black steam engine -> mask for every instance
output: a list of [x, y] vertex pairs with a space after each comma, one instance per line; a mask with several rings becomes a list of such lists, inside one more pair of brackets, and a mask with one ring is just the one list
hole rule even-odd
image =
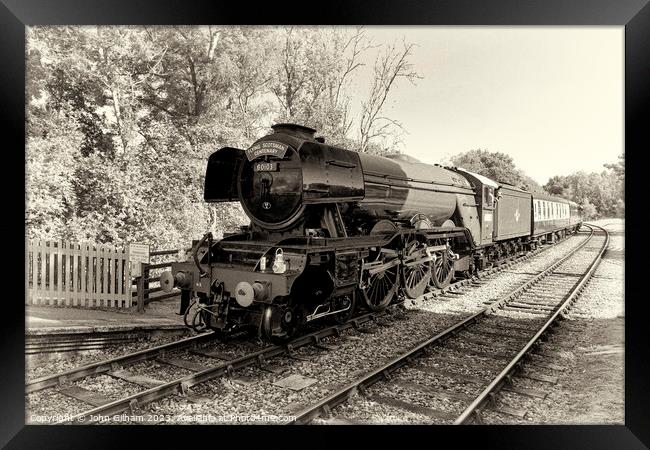
[[225, 147], [209, 156], [203, 196], [207, 202], [239, 201], [252, 222], [239, 233], [215, 241], [209, 233], [195, 243], [189, 260], [176, 263], [160, 277], [163, 289], [181, 288], [181, 311], [192, 326], [225, 331], [254, 326], [265, 339], [287, 339], [308, 322], [324, 318], [343, 321], [360, 309], [380, 310], [394, 302], [421, 296], [429, 286], [444, 288], [455, 277], [465, 276], [509, 254], [525, 251], [545, 240], [555, 239], [580, 227], [577, 206], [565, 200], [543, 197], [550, 203], [557, 203], [557, 215], [545, 217], [545, 226], [539, 226], [542, 216], [531, 194], [464, 170], [410, 162], [404, 157], [373, 156], [327, 145], [311, 128], [289, 124], [273, 125], [273, 133], [262, 138], [246, 150]]

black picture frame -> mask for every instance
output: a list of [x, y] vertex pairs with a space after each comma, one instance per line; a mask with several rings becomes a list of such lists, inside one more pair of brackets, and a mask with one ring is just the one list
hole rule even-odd
[[309, 5], [303, 2], [263, 3], [154, 0], [107, 1], [90, 0], [0, 0], [0, 113], [2, 126], [3, 159], [9, 159], [4, 176], [13, 178], [2, 191], [3, 204], [10, 207], [1, 225], [11, 223], [14, 227], [2, 227], [4, 240], [11, 247], [4, 252], [5, 267], [2, 323], [0, 444], [9, 448], [47, 448], [130, 447], [158, 441], [169, 444], [176, 438], [184, 446], [222, 445], [251, 447], [251, 437], [265, 437], [259, 445], [312, 445], [320, 441], [334, 447], [346, 443], [360, 427], [303, 427], [291, 430], [260, 426], [252, 428], [200, 426], [174, 427], [73, 426], [69, 427], [24, 425], [24, 293], [23, 288], [24, 248], [18, 237], [24, 227], [25, 199], [17, 194], [16, 184], [24, 186], [25, 102], [25, 25], [84, 24], [279, 24], [456, 25], [612, 25], [625, 26], [625, 149], [627, 165], [626, 190], [626, 219], [625, 340], [625, 425], [569, 426], [362, 427], [362, 431], [382, 441], [396, 445], [449, 445], [470, 439], [477, 446], [492, 448], [647, 448], [650, 442], [649, 345], [648, 308], [643, 289], [641, 271], [647, 266], [641, 244], [645, 241], [646, 189], [641, 185], [644, 151], [647, 147], [650, 67], [650, 7], [647, 0], [526, 0], [362, 1], [347, 3], [340, 0]]

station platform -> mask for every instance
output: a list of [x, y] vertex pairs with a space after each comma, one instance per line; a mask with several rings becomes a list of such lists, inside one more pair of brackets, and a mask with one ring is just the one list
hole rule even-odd
[[138, 313], [136, 307], [121, 309], [112, 309], [106, 308], [96, 309], [25, 305], [25, 316], [26, 336], [33, 336], [63, 334], [135, 331], [140, 330], [164, 330], [185, 329], [182, 316], [177, 315], [179, 306], [177, 301], [172, 302], [155, 302], [148, 305], [144, 313]]

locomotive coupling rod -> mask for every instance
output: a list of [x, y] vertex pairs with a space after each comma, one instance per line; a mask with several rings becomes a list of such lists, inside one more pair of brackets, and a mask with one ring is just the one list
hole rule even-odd
[[383, 272], [393, 267], [397, 266], [401, 264], [400, 260], [396, 258], [386, 263], [374, 267], [368, 271], [369, 275], [373, 275], [380, 272]]
[[403, 262], [403, 266], [410, 267], [419, 265], [425, 262], [428, 262], [433, 261], [437, 258], [433, 255], [414, 260], [409, 260], [409, 262]]

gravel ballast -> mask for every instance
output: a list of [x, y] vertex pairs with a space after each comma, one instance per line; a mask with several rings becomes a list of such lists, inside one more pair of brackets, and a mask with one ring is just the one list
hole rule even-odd
[[[340, 338], [329, 338], [324, 342], [337, 346], [336, 350], [325, 350], [309, 347], [296, 350], [296, 354], [309, 359], [305, 361], [282, 356], [267, 361], [280, 369], [280, 373], [267, 372], [255, 366], [236, 371], [232, 378], [226, 377], [211, 380], [193, 387], [190, 397], [172, 396], [143, 407], [139, 413], [161, 423], [280, 423], [290, 418], [292, 414], [303, 407], [324, 397], [337, 387], [353, 380], [361, 374], [370, 371], [379, 364], [400, 354], [463, 318], [484, 308], [486, 302], [499, 298], [572, 249], [586, 239], [587, 232], [561, 242], [532, 258], [519, 262], [497, 274], [481, 279], [481, 285], [463, 287], [458, 295], [448, 298], [435, 297], [428, 300], [406, 301], [406, 320], [389, 320], [390, 326], [386, 327], [376, 323], [362, 324], [374, 333], [362, 333], [351, 329], [344, 332]], [[430, 417], [357, 396], [334, 410], [334, 414], [363, 423], [432, 423]], [[167, 381], [189, 374], [188, 370], [153, 361], [127, 368], [131, 372]], [[455, 388], [453, 381], [422, 371], [410, 370], [396, 375], [400, 380], [417, 382], [429, 386], [469, 393], [461, 387]], [[236, 356], [260, 347], [232, 342], [210, 344], [207, 348]], [[297, 392], [274, 384], [290, 375], [299, 375], [313, 379], [315, 383]], [[445, 356], [467, 375], [478, 375], [472, 361], [458, 352], [446, 352]], [[447, 400], [427, 398], [426, 402], [417, 397], [412, 399], [413, 403], [451, 411], [458, 409], [458, 405]], [[167, 355], [206, 364], [222, 362], [183, 351]], [[78, 405], [66, 399], [60, 401], [59, 411], [78, 411]], [[112, 397], [120, 385], [106, 382], [106, 393]], [[408, 396], [408, 390], [392, 387], [391, 396]], [[84, 380], [80, 386], [99, 389], [90, 381]], [[488, 353], [495, 350], [474, 344], [474, 348]], [[511, 334], [513, 339], [520, 337], [518, 331], [499, 331]], [[121, 396], [131, 394], [130, 390], [122, 388]], [[324, 419], [314, 423], [329, 423]], [[535, 319], [525, 314], [527, 320]]]
[[[291, 360], [285, 357], [272, 359], [271, 363], [286, 367], [285, 373], [275, 374], [252, 368], [237, 372], [235, 379], [243, 374], [251, 384], [241, 384], [226, 378], [212, 380], [192, 389], [208, 400], [199, 404], [177, 395], [164, 409], [158, 404], [145, 407], [145, 412], [163, 413], [167, 419], [165, 423], [187, 423], [189, 417], [197, 411], [209, 411], [216, 418], [232, 418], [221, 422], [200, 417], [193, 423], [233, 423], [247, 420], [252, 416], [263, 416], [272, 423], [274, 417], [290, 416], [295, 411], [329, 394], [333, 388], [351, 381], [362, 373], [370, 371], [380, 363], [394, 357], [472, 313], [484, 307], [483, 302], [497, 298], [529, 278], [534, 273], [568, 252], [586, 238], [586, 233], [563, 241], [532, 259], [521, 262], [500, 273], [485, 279], [484, 285], [463, 289], [464, 293], [447, 300], [436, 298], [407, 305], [407, 320], [394, 320], [388, 328], [376, 324], [364, 325], [375, 330], [373, 334], [361, 333], [351, 330], [345, 332], [343, 336], [354, 336], [354, 339], [335, 339], [338, 349], [334, 351], [323, 351], [312, 347], [304, 349], [305, 355], [311, 355], [311, 361]], [[418, 418], [422, 422], [423, 416], [411, 413], [404, 417], [404, 411], [385, 405], [377, 407], [376, 402], [361, 400], [363, 404], [371, 404], [376, 409], [372, 422], [381, 423], [385, 421], [409, 422]], [[276, 386], [272, 383], [292, 374], [298, 374], [318, 381], [314, 384], [298, 392]], [[368, 418], [367, 413], [353, 414], [356, 419]], [[385, 417], [376, 411], [386, 411]], [[401, 412], [403, 419], [396, 419]]]

